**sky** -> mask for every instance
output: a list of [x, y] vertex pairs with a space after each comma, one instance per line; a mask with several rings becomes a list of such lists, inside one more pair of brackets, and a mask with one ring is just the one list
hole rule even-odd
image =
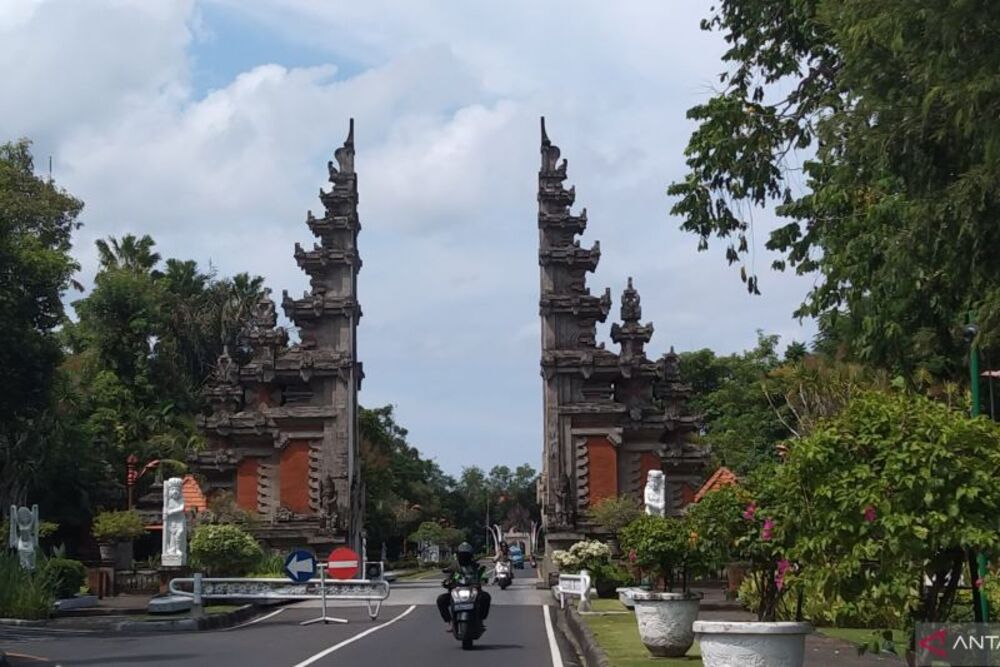
[[367, 373], [359, 400], [368, 407], [392, 404], [412, 443], [452, 474], [467, 466], [540, 464], [542, 444], [536, 200], [540, 115], [569, 165], [569, 179], [590, 219], [583, 245], [600, 240], [603, 257], [588, 283], [593, 294], [610, 287], [616, 303], [598, 338], [613, 350], [608, 334], [629, 275], [642, 296], [643, 319], [656, 325], [649, 355], [709, 347], [723, 354], [751, 348], [759, 330], [781, 335], [783, 343], [812, 340], [816, 326], [791, 317], [813, 280], [767, 269], [773, 258], [763, 246], [775, 220], [762, 210], [755, 221], [753, 262], [763, 296], [750, 297], [719, 243], [698, 253], [696, 236], [680, 231], [665, 187], [685, 173], [683, 151], [693, 127], [684, 112], [712, 95], [722, 69], [723, 40], [698, 28], [710, 5], [707, 0], [626, 2], [509, 0], [504, 3], [281, 0], [2, 0], [0, 15], [0, 141], [30, 137], [40, 171], [46, 172], [50, 155], [55, 181], [86, 203], [73, 251], [82, 267], [78, 280], [90, 286], [97, 267], [96, 238], [150, 233], [163, 257], [194, 259], [226, 276], [245, 271], [264, 276], [278, 298], [284, 288], [297, 297], [309, 285], [292, 257], [294, 243], [311, 244], [305, 211], [321, 212], [318, 189], [327, 186], [326, 164], [355, 117], [361, 236], [359, 355]]

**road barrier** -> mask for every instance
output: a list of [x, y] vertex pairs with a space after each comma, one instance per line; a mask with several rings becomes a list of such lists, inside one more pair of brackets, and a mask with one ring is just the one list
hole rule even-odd
[[326, 579], [326, 563], [320, 563], [319, 580], [300, 583], [295, 583], [285, 578], [211, 578], [196, 574], [190, 578], [176, 578], [169, 581], [169, 589], [172, 594], [193, 598], [193, 604], [199, 607], [204, 599], [215, 600], [321, 600], [323, 613], [321, 618], [314, 620], [328, 622], [347, 622], [342, 619], [331, 619], [326, 616], [326, 600], [343, 601], [358, 601], [366, 603], [369, 617], [373, 620], [377, 619], [383, 601], [390, 596], [390, 584], [383, 580], [357, 579]]
[[582, 570], [579, 574], [575, 575], [569, 574], [559, 574], [559, 584], [554, 588], [554, 592], [560, 603], [560, 608], [565, 608], [566, 597], [580, 597], [579, 611], [590, 611], [590, 606], [591, 576], [587, 570]]

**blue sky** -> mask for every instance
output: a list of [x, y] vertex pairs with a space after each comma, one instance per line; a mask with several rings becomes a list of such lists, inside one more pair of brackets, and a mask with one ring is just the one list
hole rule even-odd
[[[308, 282], [292, 260], [293, 244], [313, 242], [304, 222], [306, 209], [320, 210], [317, 190], [326, 183], [325, 164], [345, 136], [349, 116], [356, 118], [362, 250], [360, 352], [367, 374], [361, 400], [369, 406], [393, 403], [414, 444], [453, 474], [468, 465], [539, 463], [541, 447], [536, 202], [539, 115], [546, 115], [550, 135], [569, 160], [569, 178], [591, 219], [583, 244], [601, 240], [602, 262], [589, 283], [594, 293], [612, 288], [614, 311], [629, 274], [642, 295], [644, 319], [656, 324], [650, 354], [707, 347], [726, 354], [753, 346], [758, 328], [786, 339], [810, 340], [815, 328], [790, 317], [812, 281], [766, 270], [771, 258], [762, 245], [774, 221], [761, 211], [755, 232], [763, 298], [750, 298], [718, 246], [698, 254], [696, 239], [679, 231], [680, 220], [670, 218], [666, 185], [684, 173], [683, 149], [692, 128], [684, 111], [709, 96], [720, 72], [721, 39], [697, 28], [710, 3], [529, 1], [477, 4], [455, 1], [342, 3], [293, 0], [9, 0], [0, 4], [0, 80], [5, 81], [5, 103], [0, 106], [0, 139], [29, 136], [42, 163], [52, 154], [56, 180], [87, 203], [76, 245], [84, 285], [92, 281], [96, 263], [93, 240], [126, 233], [151, 234], [163, 255], [194, 259], [228, 274], [246, 270], [263, 275], [275, 293], [305, 291]], [[608, 321], [598, 332], [609, 347]]]

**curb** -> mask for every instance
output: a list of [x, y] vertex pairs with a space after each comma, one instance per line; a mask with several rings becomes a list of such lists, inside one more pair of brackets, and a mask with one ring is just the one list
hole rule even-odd
[[[73, 627], [61, 625], [58, 629], [73, 630], [85, 630], [93, 632], [115, 632], [134, 633], [191, 631], [213, 630], [227, 628], [251, 619], [266, 609], [253, 604], [249, 604], [224, 614], [216, 614], [193, 618], [168, 619], [152, 621], [121, 621], [112, 623]], [[45, 620], [0, 619], [0, 626], [31, 627], [42, 628], [49, 627], [51, 623]]]
[[568, 606], [561, 613], [570, 635], [580, 651], [586, 667], [614, 667], [607, 655], [598, 643], [594, 635], [580, 615], [572, 606]]
[[196, 618], [190, 618], [155, 621], [124, 621], [111, 626], [112, 630], [118, 632], [165, 632], [213, 630], [226, 628], [251, 619], [258, 614], [259, 608], [255, 605], [250, 604], [243, 606], [236, 610], [222, 614], [207, 615]]

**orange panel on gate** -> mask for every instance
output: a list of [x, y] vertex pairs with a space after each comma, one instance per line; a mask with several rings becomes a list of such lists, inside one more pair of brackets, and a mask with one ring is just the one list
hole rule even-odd
[[236, 501], [238, 506], [245, 510], [254, 512], [258, 511], [258, 460], [254, 458], [246, 458], [238, 465], [236, 484]]
[[589, 502], [590, 507], [605, 498], [618, 496], [617, 450], [605, 437], [590, 437], [587, 441], [589, 464]]
[[306, 514], [311, 512], [309, 501], [309, 442], [304, 440], [291, 440], [281, 453], [280, 460], [280, 504], [297, 513]]
[[640, 490], [645, 488], [646, 483], [648, 479], [648, 473], [652, 470], [662, 470], [662, 463], [659, 456], [652, 452], [644, 452], [642, 455], [640, 468], [641, 472], [640, 483]]

